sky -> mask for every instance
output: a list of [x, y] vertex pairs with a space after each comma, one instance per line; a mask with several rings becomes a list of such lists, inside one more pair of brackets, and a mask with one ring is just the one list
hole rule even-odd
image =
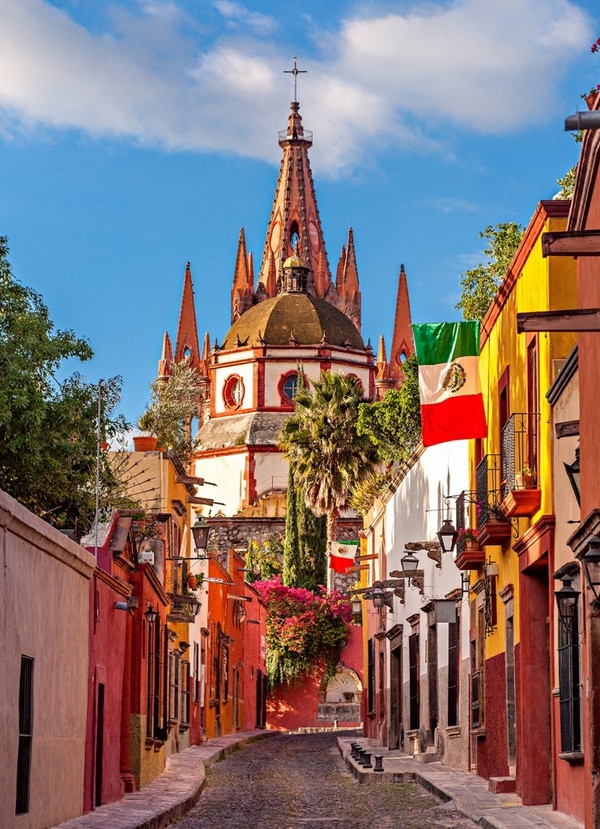
[[481, 230], [500, 222], [528, 223], [538, 202], [558, 193], [557, 182], [578, 159], [579, 147], [564, 129], [564, 117], [586, 107], [580, 96], [600, 81], [600, 59], [589, 48], [600, 34], [600, 7], [597, 0], [356, 0], [248, 2], [221, 0], [0, 0], [0, 235], [8, 237], [11, 264], [17, 280], [41, 293], [57, 328], [69, 328], [90, 341], [96, 356], [84, 365], [69, 361], [64, 370], [79, 370], [91, 382], [121, 374], [124, 384], [121, 411], [133, 422], [147, 405], [165, 330], [175, 337], [186, 261], [191, 263], [200, 338], [222, 341], [230, 325], [230, 295], [240, 227], [259, 267], [281, 156], [277, 133], [285, 128], [295, 85], [289, 71], [298, 58], [297, 94], [304, 126], [315, 134], [310, 157], [329, 260], [334, 273], [349, 227], [353, 227], [363, 306], [362, 334], [376, 346], [381, 333], [390, 346], [398, 272], [405, 264], [414, 323], [459, 319], [460, 274], [483, 260]]

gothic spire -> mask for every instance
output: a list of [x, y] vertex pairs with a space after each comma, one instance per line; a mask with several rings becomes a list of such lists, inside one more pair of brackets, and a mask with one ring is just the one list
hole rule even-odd
[[300, 104], [295, 99], [291, 105], [287, 129], [279, 133], [279, 143], [283, 153], [258, 279], [263, 291], [272, 296], [271, 258], [274, 257], [277, 276], [281, 274], [283, 262], [295, 252], [297, 243], [299, 253], [314, 275], [309, 281], [308, 293], [316, 294], [314, 274], [318, 271], [320, 296], [324, 297], [331, 282], [331, 274], [328, 262], [308, 153], [312, 140], [312, 133], [304, 130], [299, 112]]
[[194, 296], [190, 265], [189, 261], [186, 265], [178, 326], [175, 344], [174, 360], [178, 362], [188, 359], [191, 366], [197, 369], [200, 367], [200, 355], [196, 319]]
[[253, 303], [253, 261], [247, 252], [244, 228], [242, 227], [239, 234], [238, 244], [231, 297], [231, 323], [235, 322]]
[[412, 331], [410, 306], [407, 282], [404, 265], [401, 264], [399, 273], [397, 294], [390, 363], [390, 370], [397, 386], [401, 385], [403, 380], [402, 363], [415, 352]]

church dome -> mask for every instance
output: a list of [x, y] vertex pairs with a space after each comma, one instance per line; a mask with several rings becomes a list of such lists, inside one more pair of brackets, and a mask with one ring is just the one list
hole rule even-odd
[[237, 319], [225, 337], [221, 347], [226, 350], [246, 345], [252, 347], [261, 341], [268, 345], [287, 345], [292, 341], [298, 345], [317, 345], [323, 342], [336, 346], [344, 346], [363, 351], [365, 346], [361, 336], [352, 322], [348, 317], [329, 302], [304, 293], [283, 293], [275, 297], [262, 301], [245, 312]]

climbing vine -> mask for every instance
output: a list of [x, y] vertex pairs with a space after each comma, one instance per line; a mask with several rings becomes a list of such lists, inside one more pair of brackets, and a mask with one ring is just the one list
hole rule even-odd
[[254, 586], [267, 608], [267, 680], [270, 688], [283, 684], [292, 684], [315, 671], [324, 670], [326, 677], [333, 676], [340, 657], [340, 653], [348, 638], [348, 625], [352, 619], [351, 607], [346, 597], [336, 591], [328, 592], [323, 588], [317, 593], [312, 593], [308, 589], [284, 586], [278, 575], [273, 580], [256, 582]]

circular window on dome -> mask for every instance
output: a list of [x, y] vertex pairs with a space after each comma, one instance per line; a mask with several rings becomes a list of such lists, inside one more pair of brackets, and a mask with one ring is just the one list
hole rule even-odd
[[226, 380], [223, 391], [223, 395], [225, 403], [228, 408], [238, 408], [242, 403], [244, 396], [244, 387], [242, 379], [237, 375], [232, 375]]
[[279, 387], [279, 391], [281, 399], [283, 405], [291, 405], [295, 399], [298, 388], [298, 372], [289, 372], [280, 378]]

